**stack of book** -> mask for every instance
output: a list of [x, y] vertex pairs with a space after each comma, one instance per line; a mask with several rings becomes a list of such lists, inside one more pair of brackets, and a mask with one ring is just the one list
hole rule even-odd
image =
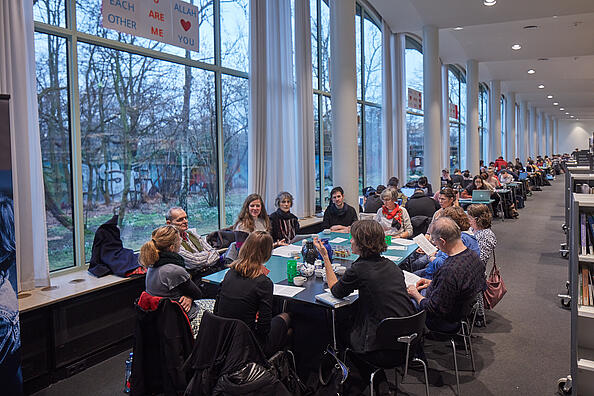
[[582, 305], [594, 306], [594, 281], [592, 271], [586, 266], [582, 266], [581, 272], [578, 276], [579, 290], [579, 300], [578, 302]]

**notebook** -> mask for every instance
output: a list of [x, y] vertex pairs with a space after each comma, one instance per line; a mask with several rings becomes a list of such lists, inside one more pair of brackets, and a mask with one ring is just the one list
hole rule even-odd
[[474, 190], [472, 193], [472, 202], [489, 203], [490, 201], [490, 191], [486, 190]]

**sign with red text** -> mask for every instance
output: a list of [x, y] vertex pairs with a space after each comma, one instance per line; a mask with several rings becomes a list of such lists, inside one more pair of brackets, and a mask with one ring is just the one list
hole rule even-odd
[[408, 88], [408, 107], [412, 109], [422, 110], [422, 92], [420, 92], [411, 88]]
[[125, 33], [154, 40], [173, 45], [192, 51], [199, 52], [199, 11], [198, 7], [181, 0], [102, 0], [102, 27], [112, 29]]
[[458, 105], [455, 104], [450, 101], [449, 102], [449, 116], [450, 118], [458, 120], [459, 118], [459, 116]]

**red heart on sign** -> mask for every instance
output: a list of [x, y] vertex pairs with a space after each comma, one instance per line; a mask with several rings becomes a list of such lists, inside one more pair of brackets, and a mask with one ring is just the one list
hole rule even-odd
[[184, 30], [187, 31], [189, 30], [191, 26], [191, 22], [183, 19], [181, 19], [180, 22], [181, 25]]

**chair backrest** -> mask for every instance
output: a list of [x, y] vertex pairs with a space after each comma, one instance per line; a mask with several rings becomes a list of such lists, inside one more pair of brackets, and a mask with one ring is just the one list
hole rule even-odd
[[411, 223], [413, 227], [413, 237], [414, 237], [420, 234], [425, 234], [427, 231], [429, 227], [430, 221], [431, 223], [431, 218], [426, 216], [420, 215], [416, 216], [411, 217]]
[[417, 337], [413, 343], [420, 341], [422, 335], [425, 327], [426, 311], [423, 310], [411, 316], [403, 317], [392, 317], [383, 319], [378, 328], [376, 334], [376, 344], [382, 349], [399, 349], [403, 348], [403, 344], [397, 342], [398, 337], [412, 335], [410, 334], [416, 333]]
[[360, 213], [359, 215], [359, 219], [362, 220], [374, 220], [376, 215], [375, 213]]

